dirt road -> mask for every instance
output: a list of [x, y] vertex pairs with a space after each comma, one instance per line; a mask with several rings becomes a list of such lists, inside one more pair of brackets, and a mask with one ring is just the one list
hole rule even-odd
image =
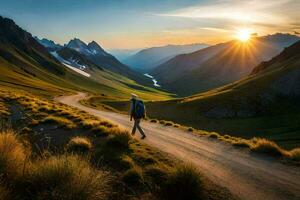
[[[243, 150], [234, 148], [230, 145], [219, 141], [198, 136], [180, 129], [147, 122], [143, 122], [142, 125], [148, 137], [142, 141], [185, 161], [193, 163], [209, 178], [216, 183], [227, 188], [236, 196], [244, 200], [279, 200], [300, 199], [300, 168], [285, 165], [273, 159], [255, 156]], [[128, 116], [116, 113], [101, 111], [81, 105], [78, 101], [87, 97], [85, 93], [79, 93], [78, 95], [59, 97], [57, 101], [80, 109], [88, 112], [93, 115], [109, 120], [123, 127], [130, 129], [132, 126]], [[141, 137], [137, 131], [136, 138]]]

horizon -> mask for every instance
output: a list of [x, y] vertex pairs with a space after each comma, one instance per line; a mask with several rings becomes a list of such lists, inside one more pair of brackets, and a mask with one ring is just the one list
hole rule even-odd
[[174, 45], [197, 44], [202, 43], [211, 45], [235, 39], [238, 31], [242, 29], [249, 29], [249, 32], [262, 36], [277, 33], [288, 33], [298, 35], [300, 30], [299, 17], [297, 13], [300, 7], [300, 1], [292, 0], [263, 1], [259, 0], [247, 1], [241, 1], [237, 0], [225, 1], [216, 0], [212, 1], [202, 0], [198, 1], [194, 0], [183, 1], [164, 1], [160, 3], [157, 1], [147, 1], [141, 2], [134, 0], [128, 0], [116, 2], [100, 1], [89, 0], [84, 2], [67, 0], [63, 2], [57, 0], [40, 2], [36, 0], [13, 1], [0, 0], [1, 6], [0, 11], [0, 15], [12, 19], [24, 29], [41, 39], [45, 38], [60, 44], [64, 44], [74, 38], [78, 38], [86, 43], [94, 40], [107, 50], [131, 50], [170, 45]]

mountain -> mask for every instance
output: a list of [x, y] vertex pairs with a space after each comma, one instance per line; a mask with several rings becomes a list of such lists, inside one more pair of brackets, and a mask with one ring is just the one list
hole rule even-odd
[[75, 39], [70, 40], [68, 44], [65, 45], [65, 46], [78, 52], [85, 55], [92, 55], [95, 53], [93, 52], [89, 49], [88, 45], [84, 43], [84, 42], [77, 38], [73, 38]]
[[51, 56], [46, 49], [33, 38], [31, 34], [25, 31], [18, 26], [11, 20], [0, 16], [0, 57], [5, 60], [15, 65], [21, 66], [22, 70], [29, 73], [33, 73], [33, 69], [32, 65], [39, 65], [41, 70], [50, 72], [59, 75], [63, 75], [66, 73], [65, 69], [59, 66], [60, 63]]
[[94, 41], [93, 41], [89, 43], [88, 46], [89, 50], [95, 55], [109, 56], [111, 55], [106, 52], [104, 50], [101, 46], [100, 48], [100, 45]]
[[152, 82], [141, 74], [138, 73], [134, 71], [127, 66], [122, 63], [113, 56], [105, 51], [99, 44], [94, 41], [93, 41], [88, 44], [85, 43], [79, 39], [75, 38], [71, 40], [70, 40], [68, 44], [64, 46], [75, 51], [76, 51], [81, 54], [81, 55], [86, 57], [86, 59], [90, 61], [99, 67], [107, 70], [121, 75], [134, 80], [142, 84], [149, 85], [147, 86], [152, 86]]
[[[97, 68], [101, 70], [104, 70], [101, 67], [96, 65], [85, 56], [91, 53], [95, 54], [101, 51], [105, 51], [99, 46], [94, 44], [94, 49], [90, 49], [90, 47], [78, 39], [74, 39], [70, 41], [68, 45], [64, 45], [64, 46], [57, 44], [53, 41], [45, 38], [41, 39], [37, 38], [39, 37], [34, 37], [36, 40], [48, 50], [50, 54], [63, 64], [71, 68], [71, 67], [79, 69], [83, 71], [93, 70], [93, 68]], [[72, 48], [67, 47], [69, 44]], [[82, 53], [85, 52], [86, 54]]]
[[170, 45], [159, 47], [154, 47], [146, 49], [140, 51], [134, 55], [130, 56], [128, 59], [124, 60], [124, 63], [130, 66], [137, 71], [148, 72], [156, 67], [161, 64], [175, 56], [181, 54], [190, 53], [209, 46], [206, 44], [189, 44], [187, 45]]
[[47, 38], [39, 39], [38, 37], [34, 37], [37, 41], [47, 49], [50, 51], [55, 51], [60, 49], [63, 47], [59, 44], [56, 44], [54, 41], [46, 39]]
[[[113, 96], [119, 98], [128, 98], [132, 92], [136, 93], [146, 99], [155, 99], [166, 98], [167, 94], [154, 89], [143, 86], [134, 81], [123, 76], [104, 69], [90, 61], [86, 57], [74, 50], [65, 47], [51, 53], [29, 33], [18, 26], [13, 20], [6, 18], [0, 17], [0, 89], [4, 88], [15, 88], [48, 96], [62, 94], [68, 92], [84, 91], [96, 94], [104, 94], [108, 96]], [[78, 65], [77, 68], [67, 64], [70, 60]], [[48, 44], [54, 44], [51, 42], [45, 42]], [[75, 55], [77, 57], [71, 57]]]
[[140, 51], [140, 49], [110, 49], [109, 52], [113, 55], [119, 60], [124, 63], [125, 63], [128, 58], [133, 55]]
[[85, 71], [88, 70], [92, 70], [96, 68], [102, 70], [104, 69], [96, 65], [87, 58], [86, 57], [86, 56], [72, 49], [65, 47], [62, 48], [52, 53], [51, 54], [55, 57], [62, 63], [67, 64]]
[[279, 53], [288, 45], [290, 45], [299, 40], [299, 37], [294, 35], [277, 33], [277, 34], [253, 38], [249, 42], [245, 43], [237, 41], [232, 41], [225, 43], [212, 46], [193, 53], [183, 55], [179, 55], [157, 67], [152, 73], [152, 74], [164, 88], [183, 96], [189, 95], [215, 88], [237, 80], [250, 74], [254, 67], [263, 61], [265, 61], [273, 57]]
[[277, 142], [287, 148], [293, 148], [299, 146], [300, 142], [300, 41], [298, 41], [267, 62], [263, 62], [255, 67], [250, 75], [238, 81], [204, 93], [200, 93], [192, 96], [169, 101], [153, 102], [147, 103], [147, 115], [151, 118], [170, 120], [179, 123], [205, 130], [214, 131], [246, 138], [250, 138], [255, 136], [268, 138]]

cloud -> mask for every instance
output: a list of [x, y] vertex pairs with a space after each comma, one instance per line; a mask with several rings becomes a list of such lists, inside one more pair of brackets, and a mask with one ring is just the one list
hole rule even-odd
[[231, 1], [226, 0], [222, 1], [218, 1], [217, 3], [195, 6], [177, 10], [171, 12], [158, 14], [156, 15], [167, 17], [175, 17], [195, 19], [204, 19], [212, 21], [216, 21], [227, 20], [232, 23], [249, 24], [264, 24], [268, 26], [291, 23], [293, 21], [288, 17], [288, 13], [281, 13], [280, 8], [289, 6], [289, 3], [294, 2], [291, 0], [263, 0], [241, 1]]

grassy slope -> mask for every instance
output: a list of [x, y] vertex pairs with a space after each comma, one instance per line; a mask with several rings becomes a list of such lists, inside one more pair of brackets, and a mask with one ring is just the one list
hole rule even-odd
[[[168, 94], [154, 89], [141, 86], [131, 80], [112, 73], [99, 70], [93, 74], [92, 79], [81, 76], [66, 68], [66, 73], [63, 77], [57, 76], [44, 70], [38, 64], [27, 63], [30, 72], [25, 68], [20, 68], [17, 64], [13, 64], [0, 57], [0, 85], [8, 85], [12, 87], [23, 88], [29, 90], [33, 90], [39, 93], [43, 93], [44, 95], [55, 94], [59, 94], [71, 91], [82, 90], [96, 94], [105, 94], [120, 98], [129, 98], [130, 93], [134, 92], [147, 99], [164, 99], [168, 98]], [[17, 53], [14, 53], [18, 58]], [[21, 56], [19, 59], [23, 59]]]
[[137, 93], [144, 98], [149, 99], [164, 99], [168, 98], [169, 94], [150, 88], [145, 87], [140, 85], [136, 82], [124, 77], [121, 75], [93, 67], [94, 71], [91, 70], [92, 78], [85, 77], [73, 71], [60, 63], [40, 44], [33, 38], [31, 34], [25, 31], [14, 23], [12, 20], [0, 17], [0, 84], [12, 87], [21, 88], [41, 94], [50, 96], [54, 94], [57, 95], [67, 92], [80, 90], [95, 94], [103, 94], [117, 98], [129, 98], [131, 92]]
[[[298, 147], [300, 143], [300, 107], [297, 99], [273, 95], [273, 100], [265, 105], [265, 102], [261, 100], [260, 95], [270, 90], [270, 85], [281, 76], [297, 69], [300, 63], [300, 59], [293, 57], [280, 63], [275, 63], [270, 67], [274, 69], [264, 73], [249, 77], [242, 80], [208, 92], [185, 98], [167, 101], [151, 102], [146, 103], [147, 107], [147, 113], [149, 117], [154, 118], [171, 120], [178, 123], [204, 130], [215, 131], [226, 134], [248, 138], [255, 136], [264, 137], [275, 141], [286, 148], [291, 148]], [[108, 105], [123, 111], [128, 110], [128, 102], [104, 102]], [[229, 112], [231, 116], [227, 116], [209, 115], [208, 113], [216, 108], [222, 111], [218, 112]], [[242, 116], [236, 113], [250, 110], [256, 112], [250, 117]], [[92, 99], [95, 105], [101, 99]]]
[[[182, 166], [178, 161], [159, 151], [132, 139], [127, 131], [120, 129], [115, 125], [74, 108], [44, 98], [23, 90], [0, 87], [0, 100], [1, 112], [5, 107], [8, 113], [0, 113], [0, 119], [8, 118], [15, 132], [24, 143], [32, 147], [31, 156], [24, 160], [25, 155], [19, 154], [15, 151], [5, 152], [2, 140], [3, 128], [0, 132], [0, 151], [6, 155], [19, 156], [11, 163], [9, 157], [0, 157], [1, 166], [8, 166], [0, 169], [1, 180], [0, 189], [4, 188], [15, 199], [94, 199], [88, 197], [94, 195], [98, 192], [104, 192], [108, 197], [96, 199], [165, 199], [160, 195], [167, 195], [167, 199], [173, 199], [174, 192], [167, 192], [178, 184], [179, 190], [174, 191], [187, 198], [192, 194], [192, 199], [199, 199], [198, 194], [192, 193], [200, 190], [202, 199], [235, 199], [226, 189], [217, 186], [198, 173], [196, 169], [189, 166]], [[108, 176], [100, 176], [100, 182], [107, 183], [104, 188], [91, 184], [98, 174], [104, 173]], [[70, 158], [66, 150], [70, 150], [81, 155], [80, 157]], [[87, 179], [92, 182], [85, 183], [87, 172], [97, 170], [95, 174]], [[75, 140], [82, 144], [67, 143], [71, 139], [78, 136], [83, 138]], [[185, 187], [181, 185], [182, 179], [188, 181], [190, 185]], [[78, 188], [85, 196], [76, 196]], [[13, 141], [14, 147], [19, 148], [20, 144]], [[184, 170], [186, 175], [178, 174]], [[70, 193], [70, 197], [65, 196], [66, 192]], [[64, 160], [71, 158], [72, 162]], [[2, 192], [0, 198], [4, 198]], [[20, 194], [20, 198], [14, 196]], [[66, 172], [68, 176], [64, 176]]]

